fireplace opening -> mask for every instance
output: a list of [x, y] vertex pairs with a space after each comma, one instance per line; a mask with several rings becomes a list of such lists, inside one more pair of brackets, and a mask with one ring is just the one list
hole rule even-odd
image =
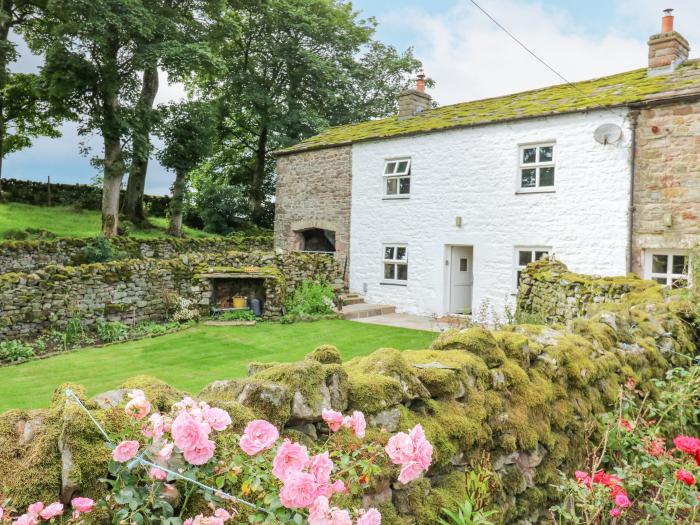
[[298, 232], [301, 243], [301, 251], [319, 253], [335, 253], [336, 250], [335, 231], [317, 228], [313, 228]]
[[223, 312], [235, 310], [247, 309], [263, 311], [266, 298], [265, 295], [265, 282], [263, 278], [210, 278], [212, 285], [211, 305], [213, 312]]

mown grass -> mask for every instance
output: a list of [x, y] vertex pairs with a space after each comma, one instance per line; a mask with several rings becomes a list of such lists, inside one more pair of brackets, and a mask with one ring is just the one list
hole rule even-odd
[[333, 344], [338, 347], [344, 360], [369, 353], [381, 347], [390, 347], [402, 350], [427, 348], [435, 337], [434, 333], [339, 320], [289, 324], [261, 323], [254, 327], [211, 327], [200, 325], [184, 331], [160, 337], [97, 348], [90, 348], [0, 369], [0, 412], [12, 408], [38, 408], [47, 406], [54, 388], [65, 382], [74, 382], [84, 385], [91, 395], [115, 388], [130, 377], [141, 374], [155, 376], [178, 388], [195, 393], [211, 381], [245, 376], [248, 363], [252, 361], [271, 361], [290, 362], [299, 360], [320, 344]]
[[[0, 203], [0, 239], [4, 238], [5, 234], [13, 230], [24, 230], [28, 228], [42, 229], [50, 231], [58, 237], [92, 237], [100, 234], [101, 220], [100, 212], [92, 210], [76, 210], [70, 207], [63, 207], [59, 206], [51, 207], [36, 206], [18, 203]], [[154, 238], [167, 236], [165, 232], [168, 225], [166, 218], [155, 217], [148, 219], [152, 227], [145, 229], [130, 228], [128, 235], [139, 238]], [[212, 235], [201, 231], [185, 227], [185, 234], [190, 237], [206, 237]]]

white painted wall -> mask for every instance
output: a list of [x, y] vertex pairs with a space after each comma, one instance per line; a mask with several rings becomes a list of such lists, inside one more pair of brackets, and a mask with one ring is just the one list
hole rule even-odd
[[[605, 275], [620, 275], [627, 271], [628, 233], [630, 128], [624, 119], [605, 110], [525, 121], [491, 125], [353, 145], [350, 267], [349, 282], [351, 291], [365, 294], [366, 302], [393, 304], [400, 311], [419, 314], [443, 314], [448, 310], [447, 297], [446, 246], [452, 244], [474, 246], [474, 311], [488, 298], [499, 313], [515, 291], [515, 246], [551, 246], [556, 256], [576, 272]], [[551, 193], [517, 194], [519, 144], [556, 141], [556, 191]], [[408, 200], [383, 200], [383, 173], [385, 158], [409, 156], [413, 161], [411, 194]], [[382, 246], [386, 243], [408, 244], [408, 282], [406, 286], [382, 285]], [[614, 122], [623, 127], [625, 138], [618, 144], [604, 146], [594, 141], [593, 132], [600, 124]], [[462, 228], [455, 226], [455, 216], [462, 216]]]

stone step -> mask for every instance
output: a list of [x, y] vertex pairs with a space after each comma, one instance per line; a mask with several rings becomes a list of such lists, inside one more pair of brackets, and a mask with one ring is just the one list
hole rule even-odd
[[344, 306], [342, 310], [343, 319], [350, 320], [389, 314], [395, 313], [396, 309], [395, 306], [389, 305], [375, 305], [363, 303]]
[[362, 304], [365, 302], [363, 298], [358, 296], [356, 297], [349, 297], [343, 298], [343, 305], [347, 306], [350, 305]]

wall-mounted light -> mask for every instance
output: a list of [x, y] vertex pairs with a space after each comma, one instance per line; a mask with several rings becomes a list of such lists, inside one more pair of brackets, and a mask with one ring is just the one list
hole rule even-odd
[[458, 227], [462, 227], [462, 217], [460, 216], [456, 216], [455, 221], [455, 226]]
[[668, 228], [672, 227], [673, 223], [673, 217], [671, 213], [667, 213], [663, 215], [663, 222], [664, 226]]

